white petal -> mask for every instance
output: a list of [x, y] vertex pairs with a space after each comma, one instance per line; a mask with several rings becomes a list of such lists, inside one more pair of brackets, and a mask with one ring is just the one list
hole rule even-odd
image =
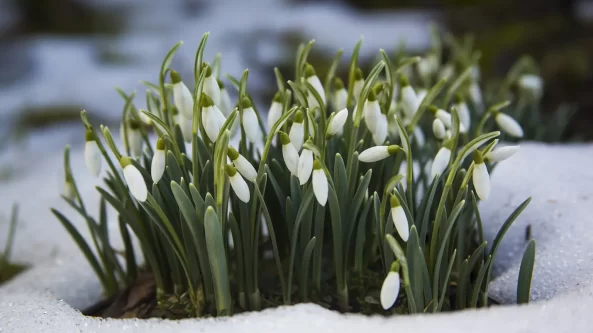
[[147, 197], [147, 188], [143, 178], [140, 172], [136, 167], [129, 163], [123, 170], [124, 178], [132, 195], [133, 195], [136, 200], [142, 202], [146, 201]]
[[272, 102], [270, 109], [269, 109], [267, 121], [268, 129], [271, 130], [272, 128], [281, 117], [282, 115], [282, 109], [283, 107], [281, 103], [277, 102]]
[[253, 166], [244, 156], [240, 155], [237, 159], [233, 161], [233, 163], [236, 168], [241, 174], [244, 177], [248, 180], [252, 182], [254, 182], [257, 177], [257, 172]]
[[253, 108], [250, 107], [243, 110], [242, 122], [245, 133], [247, 137], [252, 143], [257, 144], [262, 141], [262, 137], [259, 125], [257, 116]]
[[410, 118], [413, 117], [416, 112], [419, 105], [417, 96], [413, 88], [409, 85], [402, 88], [402, 107], [406, 116]]
[[151, 125], [152, 123], [152, 119], [143, 112], [142, 111], [138, 111], [138, 116], [139, 114], [140, 119], [143, 123], [147, 125]]
[[417, 93], [417, 99], [416, 97], [417, 102], [416, 111], [423, 100], [426, 96], [428, 92], [426, 89], [419, 89]]
[[448, 165], [451, 156], [451, 152], [448, 148], [442, 147], [438, 152], [433, 162], [431, 170], [431, 181], [434, 179], [437, 174], [442, 175], [443, 171], [444, 172]]
[[425, 142], [425, 136], [423, 132], [419, 126], [416, 126], [413, 131], [414, 136], [412, 137], [416, 139], [417, 145], [421, 147], [424, 146]]
[[298, 166], [299, 158], [298, 152], [295, 147], [291, 144], [287, 144], [282, 146], [283, 159], [288, 169], [292, 174], [296, 175]]
[[320, 96], [324, 104], [326, 103], [326, 101], [324, 89], [317, 75], [314, 75], [309, 77], [308, 76], [307, 80], [315, 89], [316, 91]]
[[360, 98], [364, 84], [364, 80], [358, 80], [354, 82], [353, 87], [353, 96], [356, 101]]
[[347, 94], [348, 94], [346, 89], [338, 89], [334, 94], [334, 106], [336, 110], [341, 110], [346, 108], [347, 106]]
[[388, 123], [386, 115], [380, 113], [377, 119], [378, 120], [375, 125], [375, 129], [372, 134], [373, 140], [376, 145], [380, 145], [384, 143], [387, 137], [388, 127]]
[[386, 310], [392, 307], [397, 299], [399, 293], [400, 285], [400, 280], [399, 273], [390, 271], [387, 276], [383, 283], [381, 290], [380, 296], [381, 302], [382, 307]]
[[381, 114], [379, 103], [377, 100], [373, 101], [366, 100], [364, 104], [363, 109], [363, 115], [365, 123], [370, 132], [374, 132], [376, 128], [376, 124], [380, 120], [378, 119]]
[[313, 171], [312, 180], [313, 191], [318, 202], [321, 206], [325, 206], [328, 196], [328, 182], [325, 173], [322, 169], [318, 169]]
[[454, 69], [453, 65], [449, 64], [448, 64], [444, 66], [439, 73], [439, 79], [443, 79], [444, 78], [448, 79], [453, 75], [455, 70]]
[[466, 104], [464, 103], [460, 103], [455, 106], [461, 125], [460, 123], [460, 132], [465, 133], [470, 128], [471, 124], [471, 119], [469, 110]]
[[187, 118], [191, 118], [193, 113], [193, 103], [194, 103], [192, 95], [190, 91], [187, 87], [183, 82], [179, 82], [175, 84], [174, 83], [173, 88], [174, 102], [176, 107], [178, 108], [179, 112]]
[[128, 142], [130, 146], [131, 153], [134, 157], [138, 157], [142, 155], [142, 153], [143, 139], [140, 130], [128, 129]]
[[159, 183], [157, 182], [161, 179], [164, 172], [165, 171], [166, 161], [165, 151], [157, 149], [153, 157], [151, 165], [151, 176], [154, 183]]
[[475, 82], [470, 85], [469, 90], [469, 94], [472, 101], [476, 106], [481, 106], [483, 101], [482, 98], [482, 92], [479, 86], [479, 85]]
[[203, 89], [203, 92], [211, 98], [215, 105], [220, 106], [221, 100], [221, 93], [220, 88], [216, 79], [213, 75], [208, 76], [210, 77], [205, 78]]
[[441, 109], [438, 109], [435, 115], [436, 117], [437, 118], [442, 121], [447, 128], [451, 128], [451, 114]]
[[409, 226], [407, 218], [402, 206], [398, 206], [391, 209], [392, 219], [394, 223], [396, 230], [404, 242], [407, 242], [409, 235]]
[[519, 146], [515, 146], [508, 146], [499, 148], [492, 151], [488, 153], [485, 157], [491, 162], [499, 162], [507, 159], [514, 155], [519, 150]]
[[[388, 132], [389, 136], [393, 138], [398, 137], [399, 134], [398, 129], [399, 131], [397, 124], [395, 120], [397, 118], [393, 117], [389, 117], [388, 120]], [[394, 105], [392, 101], [392, 108], [393, 106]]]
[[533, 93], [535, 97], [541, 97], [543, 90], [543, 82], [542, 78], [536, 75], [530, 74], [525, 74], [520, 77], [518, 82], [521, 89], [529, 91]]
[[74, 200], [75, 198], [75, 191], [74, 186], [71, 181], [70, 183], [68, 181], [64, 183], [63, 194], [65, 197], [71, 200]]
[[515, 119], [508, 115], [503, 113], [498, 113], [495, 119], [497, 123], [501, 130], [507, 133], [512, 136], [520, 138], [523, 137], [523, 131], [521, 127]]
[[474, 164], [473, 177], [473, 182], [476, 192], [481, 200], [487, 200], [489, 196], [490, 190], [490, 178], [485, 163]]
[[220, 92], [220, 109], [226, 117], [228, 117], [232, 111], [233, 107], [232, 108], [232, 103], [228, 92], [227, 89], [221, 89]]
[[443, 122], [439, 119], [435, 118], [432, 125], [432, 128], [434, 136], [439, 140], [443, 140], [445, 136], [446, 132], [445, 126]]
[[293, 123], [289, 132], [289, 137], [291, 142], [298, 152], [300, 150], [303, 144], [304, 140], [304, 128], [303, 123]]
[[233, 190], [237, 196], [240, 200], [246, 203], [249, 202], [250, 198], [250, 191], [248, 186], [244, 179], [243, 179], [239, 173], [236, 173], [233, 177], [229, 177], [230, 183]]
[[194, 122], [190, 119], [185, 118], [185, 116], [180, 116], [179, 119], [179, 125], [182, 133], [183, 139], [184, 137], [185, 142], [190, 143], [192, 140], [192, 128], [193, 124], [191, 123]]
[[219, 133], [223, 123], [220, 123], [220, 116], [224, 117], [219, 109], [215, 106], [211, 106], [209, 107], [203, 108], [202, 115], [202, 120], [204, 128], [208, 137], [212, 142], [216, 141]]
[[390, 156], [389, 152], [388, 151], [388, 146], [376, 146], [367, 149], [361, 153], [358, 157], [359, 161], [369, 163], [378, 161], [386, 158]]
[[102, 162], [102, 156], [96, 141], [92, 140], [85, 143], [85, 162], [87, 167], [93, 176], [98, 176], [101, 170]]
[[298, 164], [297, 169], [297, 175], [300, 181], [300, 185], [304, 185], [309, 179], [311, 175], [313, 166], [313, 155], [311, 151], [305, 148], [301, 153]]
[[345, 108], [340, 111], [334, 115], [329, 124], [328, 127], [327, 133], [330, 135], [334, 135], [339, 132], [340, 129], [343, 129], [343, 127], [347, 119], [348, 115], [348, 110]]

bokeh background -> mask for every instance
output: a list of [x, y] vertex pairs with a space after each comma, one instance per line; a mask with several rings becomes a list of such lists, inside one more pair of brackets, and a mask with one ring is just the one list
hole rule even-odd
[[[593, 140], [593, 0], [335, 0], [317, 1], [295, 0], [0, 0], [0, 155], [10, 155], [10, 151], [59, 152], [65, 143], [82, 144], [83, 131], [79, 121], [79, 110], [86, 109], [95, 120], [117, 128], [123, 104], [114, 87], [143, 96], [145, 89], [138, 80], [156, 81], [159, 66], [167, 50], [179, 40], [186, 42], [171, 65], [189, 80], [197, 43], [204, 32], [211, 31], [205, 56], [211, 62], [217, 52], [222, 52], [222, 71], [238, 77], [244, 68], [250, 69], [248, 89], [262, 106], [266, 106], [275, 90], [273, 67], [278, 66], [287, 77], [291, 77], [292, 58], [298, 43], [314, 38], [316, 42], [310, 59], [321, 71], [339, 48], [344, 48], [345, 60], [349, 56], [356, 41], [364, 35], [361, 61], [370, 65], [380, 47], [392, 52], [400, 45], [405, 45], [409, 54], [421, 53], [430, 46], [430, 22], [436, 23], [442, 32], [447, 31], [482, 50], [480, 64], [484, 80], [502, 77], [520, 55], [529, 54], [538, 62], [545, 85], [544, 105], [546, 112], [554, 112], [561, 105], [568, 105], [575, 113], [562, 140]], [[0, 179], [14, 177], [18, 171], [3, 159], [0, 165]], [[143, 107], [142, 98], [137, 98], [137, 107]]]

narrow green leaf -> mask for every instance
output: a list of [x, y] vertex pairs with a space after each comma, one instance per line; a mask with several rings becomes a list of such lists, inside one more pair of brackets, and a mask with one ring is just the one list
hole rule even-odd
[[304, 251], [303, 256], [301, 268], [301, 290], [302, 294], [301, 295], [303, 300], [306, 301], [308, 300], [309, 270], [311, 263], [311, 257], [314, 247], [315, 249], [316, 238], [317, 237], [313, 236], [307, 245]]
[[536, 244], [534, 239], [531, 239], [528, 243], [523, 255], [520, 268], [517, 287], [517, 304], [524, 304], [529, 303], [530, 299], [530, 294], [532, 279], [533, 271], [535, 263], [535, 256]]
[[207, 207], [204, 219], [204, 227], [206, 238], [206, 243], [208, 251], [208, 256], [213, 279], [217, 312], [217, 316], [228, 316], [232, 314], [230, 289], [227, 263], [224, 246], [223, 235], [216, 213], [213, 207]]

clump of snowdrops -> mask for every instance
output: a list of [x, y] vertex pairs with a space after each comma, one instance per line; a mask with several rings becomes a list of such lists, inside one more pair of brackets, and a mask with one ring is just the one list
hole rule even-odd
[[[504, 111], [514, 100], [484, 100], [475, 57], [443, 63], [439, 42], [423, 57], [390, 56], [380, 49], [380, 59], [366, 76], [357, 65], [362, 40], [354, 47], [345, 81], [335, 76], [343, 54], [339, 50], [326, 76], [321, 79], [306, 58], [314, 43], [301, 44], [296, 55], [295, 78], [287, 81], [276, 68], [277, 90], [266, 117], [257, 110], [247, 86], [248, 70], [238, 79], [226, 74], [227, 81], [239, 94], [233, 101], [220, 75], [220, 55], [210, 64], [202, 58], [208, 34], [204, 35], [198, 47], [192, 80], [186, 82], [169, 66], [181, 42], [169, 51], [161, 67], [158, 84], [146, 83], [145, 109], [136, 109], [134, 96], [120, 92], [125, 101], [120, 132], [123, 145], [116, 144], [108, 127], [91, 125], [84, 110], [81, 115], [86, 131], [85, 161], [91, 174], [103, 177], [99, 218], [90, 217], [69, 167], [69, 148], [65, 152], [65, 200], [82, 215], [89, 227], [92, 245], [87, 244], [71, 222], [58, 211], [52, 210], [78, 244], [103, 285], [107, 296], [114, 295], [133, 284], [141, 267], [150, 271], [154, 277], [159, 308], [180, 310], [188, 316], [226, 315], [280, 305], [311, 301], [333, 309], [371, 313], [417, 313], [488, 306], [488, 287], [498, 246], [508, 228], [530, 201], [525, 200], [506, 221], [492, 244], [485, 242], [477, 200], [487, 200], [491, 190], [489, 169], [514, 154], [519, 147], [497, 145], [502, 132], [507, 138], [522, 138], [523, 128]], [[518, 285], [518, 301], [528, 302], [534, 256], [534, 242], [528, 245]], [[114, 250], [109, 242], [107, 204], [116, 210], [124, 251]], [[536, 104], [542, 85], [536, 75], [524, 73], [515, 79]], [[146, 265], [138, 266], [132, 239], [137, 239]]]

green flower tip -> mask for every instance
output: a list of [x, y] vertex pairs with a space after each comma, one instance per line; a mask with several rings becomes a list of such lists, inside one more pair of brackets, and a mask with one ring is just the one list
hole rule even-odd
[[212, 71], [211, 66], [206, 63], [204, 63], [204, 67], [203, 68], [206, 72], [206, 76], [205, 76], [206, 78], [211, 76], [212, 75]]
[[477, 149], [474, 152], [474, 154], [473, 159], [475, 164], [479, 164], [484, 163], [484, 161], [482, 153]]
[[217, 82], [220, 90], [225, 89], [225, 84], [221, 81], [223, 80], [217, 79]]
[[166, 144], [165, 140], [161, 137], [157, 140], [156, 147], [156, 149], [159, 150], [164, 151], [166, 146]]
[[376, 93], [375, 93], [374, 89], [371, 89], [368, 95], [367, 100], [370, 101], [376, 101], [377, 99]]
[[436, 114], [437, 110], [438, 112], [438, 107], [435, 106], [435, 105], [431, 105], [427, 107], [427, 110], [433, 113], [434, 114]]
[[402, 87], [409, 86], [409, 82], [408, 78], [404, 75], [400, 75], [398, 79], [399, 83], [400, 86]]
[[400, 202], [396, 196], [395, 195], [391, 195], [390, 202], [391, 209], [396, 207], [401, 206]]
[[294, 117], [294, 123], [302, 123], [304, 120], [304, 115], [302, 111], [301, 110], [297, 110]]
[[291, 143], [289, 136], [284, 132], [279, 132], [279, 137], [282, 145], [287, 145]]
[[379, 82], [374, 85], [373, 90], [377, 96], [381, 91], [382, 91], [384, 86], [383, 83]]
[[122, 169], [131, 164], [132, 163], [130, 158], [127, 156], [121, 156], [120, 160], [119, 161], [122, 168]]
[[307, 63], [305, 67], [305, 78], [308, 78], [316, 75], [315, 69], [314, 68], [311, 64]]
[[231, 177], [235, 176], [237, 172], [236, 168], [233, 166], [229, 164], [228, 163], [225, 167], [225, 170], [228, 176]]
[[363, 80], [363, 73], [361, 69], [359, 68], [358, 67], [355, 71], [354, 76], [354, 80], [356, 81]]
[[276, 92], [276, 93], [273, 98], [273, 102], [275, 102], [282, 103], [283, 101], [283, 95], [281, 91], [280, 91]]
[[174, 70], [171, 70], [170, 73], [170, 77], [171, 81], [173, 84], [177, 84], [177, 83], [181, 82], [181, 78], [178, 72]]
[[253, 106], [252, 105], [250, 99], [248, 97], [244, 96], [241, 100], [241, 105], [243, 109], [249, 108]]
[[95, 136], [92, 130], [88, 129], [87, 129], [85, 133], [85, 142], [94, 141], [95, 141]]
[[316, 170], [322, 169], [322, 165], [321, 161], [318, 160], [320, 159], [315, 159], [313, 163], [313, 169]]
[[390, 270], [392, 272], [398, 272], [400, 268], [399, 260], [394, 261], [391, 265]]
[[213, 100], [205, 93], [202, 93], [200, 101], [200, 106], [206, 108], [204, 107], [209, 107], [214, 106]]
[[140, 128], [141, 124], [138, 120], [134, 119], [130, 119], [128, 123], [129, 123], [129, 125], [130, 129], [134, 130], [138, 130]]
[[175, 115], [179, 114], [179, 111], [177, 107], [175, 106], [174, 106], [170, 109], [172, 110], [172, 114]]
[[448, 148], [446, 149], [452, 150], [453, 148], [453, 138], [450, 138], [443, 143], [443, 147]]
[[456, 93], [454, 97], [454, 100], [456, 104], [463, 103], [464, 101], [463, 95], [459, 93]]
[[335, 78], [334, 81], [334, 87], [336, 90], [340, 90], [345, 88], [344, 83], [340, 78]]
[[396, 154], [397, 152], [401, 150], [401, 147], [397, 145], [389, 145], [387, 149], [389, 154], [392, 155]]
[[227, 154], [231, 161], [235, 161], [239, 156], [239, 154], [234, 148], [229, 146], [227, 150]]

